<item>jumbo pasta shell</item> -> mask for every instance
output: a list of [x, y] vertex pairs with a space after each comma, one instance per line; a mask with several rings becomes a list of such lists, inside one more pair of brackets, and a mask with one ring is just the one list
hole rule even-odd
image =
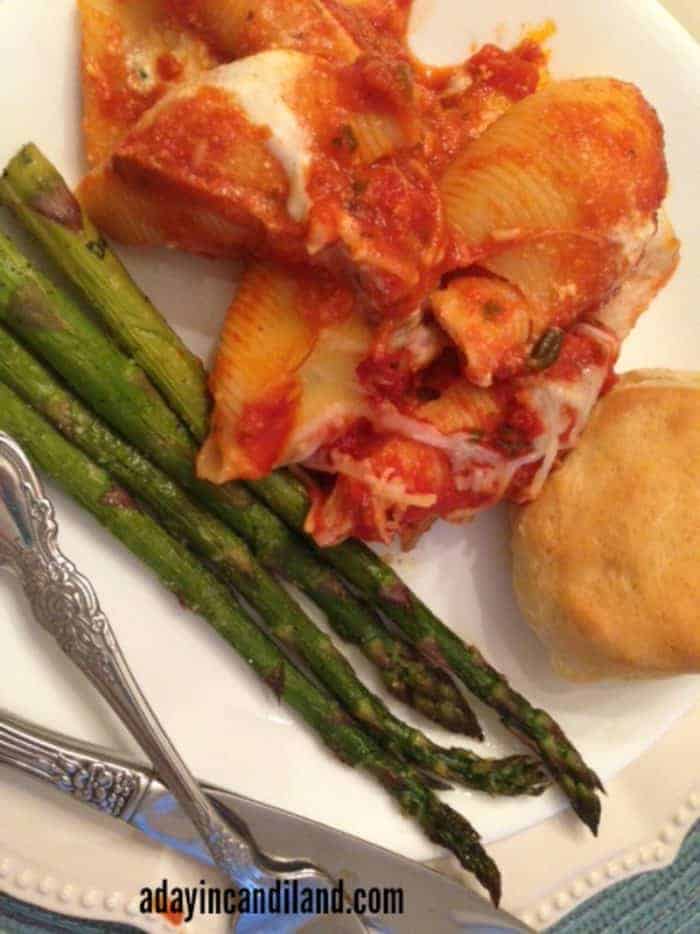
[[313, 317], [304, 313], [304, 299], [296, 279], [280, 267], [256, 263], [248, 269], [229, 311], [221, 336], [210, 385], [215, 404], [211, 433], [198, 459], [198, 474], [214, 483], [223, 483], [233, 479], [264, 475], [270, 468], [257, 462], [241, 443], [241, 422], [247, 409], [285, 393], [296, 410], [298, 390], [296, 375], [299, 367], [313, 349], [318, 333]]
[[656, 212], [665, 195], [667, 179], [662, 130], [656, 113], [633, 85], [606, 78], [556, 82], [518, 103], [457, 157], [440, 182], [449, 222], [466, 255], [488, 255], [519, 239], [554, 231], [602, 233], [621, 240]]

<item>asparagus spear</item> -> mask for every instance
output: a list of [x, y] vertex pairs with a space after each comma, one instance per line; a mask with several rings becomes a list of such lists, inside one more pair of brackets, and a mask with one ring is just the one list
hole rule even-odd
[[87, 294], [95, 294], [95, 285], [106, 279], [119, 284], [119, 289], [99, 290], [101, 319], [113, 337], [142, 365], [146, 363], [152, 380], [165, 398], [196, 436], [206, 431], [209, 414], [209, 402], [204, 365], [164, 322], [158, 311], [130, 277], [120, 261], [94, 226], [85, 217], [62, 177], [33, 144], [24, 147], [6, 169], [5, 176], [8, 188], [28, 210], [24, 219], [32, 232], [40, 236], [49, 253], [60, 262], [69, 276]]
[[[491, 666], [474, 646], [468, 645], [454, 633], [413, 593], [393, 570], [360, 541], [350, 540], [340, 545], [319, 550], [323, 557], [341, 572], [365, 597], [379, 606], [418, 650], [437, 664], [447, 666], [481, 700], [497, 712], [506, 727], [538, 752], [568, 797], [576, 813], [595, 835], [599, 824], [601, 808], [595, 789], [604, 790], [600, 779], [587, 765], [560, 727], [546, 711], [535, 708], [520, 694], [511, 687], [506, 677]], [[293, 527], [302, 528], [309, 508], [308, 495], [302, 483], [287, 472], [278, 472], [255, 484], [256, 492]]]
[[[207, 428], [208, 398], [200, 361], [191, 354], [129, 276], [128, 272], [87, 217], [54, 166], [32, 145], [25, 146], [9, 164], [0, 187], [0, 197], [42, 244], [93, 305], [105, 327], [146, 372], [199, 442], [204, 438]], [[271, 570], [289, 575], [324, 610], [340, 636], [358, 645], [379, 670], [383, 683], [393, 695], [449, 729], [480, 739], [484, 737], [475, 715], [447, 675], [429, 665], [410, 647], [390, 634], [370, 609], [354, 598], [340, 578], [328, 566], [313, 558], [280, 521], [241, 490], [241, 508], [252, 513], [244, 528], [235, 524], [237, 531], [259, 545], [258, 557]]]
[[110, 475], [69, 443], [5, 384], [0, 381], [0, 429], [11, 435], [23, 446], [30, 458], [156, 574], [163, 584], [191, 609], [206, 618], [223, 638], [233, 646], [247, 664], [317, 732], [323, 741], [342, 762], [366, 769], [386, 788], [405, 813], [415, 818], [431, 840], [451, 850], [465, 868], [475, 874], [497, 904], [500, 897], [499, 871], [479, 842], [479, 836], [469, 823], [426, 788], [415, 771], [382, 750], [349, 719], [339, 705], [304, 677], [234, 602], [224, 586], [132, 500], [127, 491], [117, 485]]
[[[569, 798], [576, 813], [596, 834], [600, 817], [600, 802], [595, 791], [602, 788], [602, 784], [555, 721], [544, 711], [532, 707], [526, 699], [512, 688], [505, 677], [485, 661], [477, 649], [466, 644], [438, 619], [387, 565], [360, 542], [349, 541], [335, 547], [316, 551], [325, 561], [335, 568], [369, 601], [379, 606], [423, 656], [436, 666], [450, 668], [475, 695], [498, 712], [505, 726], [538, 751]], [[310, 505], [304, 487], [287, 472], [281, 471], [251, 485], [252, 489], [294, 528], [302, 529]], [[20, 195], [11, 198], [20, 217], [28, 223]], [[110, 290], [110, 283], [104, 280], [96, 284], [97, 291]], [[16, 176], [22, 174], [21, 159], [15, 161]]]
[[[271, 632], [284, 645], [299, 652], [317, 676], [381, 744], [400, 757], [412, 760], [441, 781], [455, 781], [492, 794], [540, 794], [548, 782], [537, 761], [524, 756], [512, 756], [502, 760], [483, 759], [463, 749], [443, 749], [391, 714], [386, 705], [366, 688], [328, 637], [319, 630], [281, 586], [256, 560], [245, 544], [227, 526], [197, 506], [175, 483], [100, 422], [10, 335], [6, 329], [0, 326], [0, 379], [52, 421], [65, 436], [156, 512], [169, 531], [188, 543], [259, 611]], [[36, 316], [36, 299], [31, 312]]]

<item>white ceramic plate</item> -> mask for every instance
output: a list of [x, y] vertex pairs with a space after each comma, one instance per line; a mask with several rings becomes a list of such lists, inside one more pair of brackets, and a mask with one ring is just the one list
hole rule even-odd
[[[435, 851], [371, 781], [334, 762], [309, 731], [299, 725], [202, 621], [181, 609], [122, 548], [62, 496], [56, 495], [64, 549], [93, 580], [138, 678], [195, 771], [212, 781], [327, 823], [418, 859], [435, 856]], [[558, 25], [553, 68], [557, 76], [609, 74], [637, 82], [659, 110], [666, 125], [672, 180], [670, 212], [685, 245], [683, 268], [640, 325], [625, 349], [623, 364], [700, 368], [696, 320], [700, 289], [695, 271], [700, 265], [698, 154], [700, 150], [700, 54], [692, 41], [653, 0], [503, 0], [496, 4], [466, 4], [458, 0], [417, 0], [414, 22], [416, 52], [433, 63], [461, 60], [476, 41], [517, 39], [524, 26], [552, 16]], [[552, 677], [541, 649], [520, 620], [510, 591], [504, 516], [497, 510], [467, 528], [437, 528], [410, 556], [397, 558], [397, 566], [409, 582], [458, 633], [477, 644], [532, 701], [552, 711], [606, 781], [657, 740], [700, 697], [700, 680], [691, 678], [645, 685], [573, 688]], [[72, 0], [0, 0], [0, 78], [3, 86], [1, 163], [30, 138], [39, 144], [73, 182], [80, 176], [77, 14]], [[1, 650], [0, 705], [47, 725], [129, 751], [132, 745], [101, 702], [31, 621], [19, 593], [9, 582], [0, 589]], [[208, 353], [232, 291], [236, 268], [172, 255], [124, 253], [134, 274], [194, 348]], [[467, 791], [451, 792], [449, 801], [470, 816], [489, 841], [504, 837], [549, 817], [562, 805], [555, 791], [536, 801], [491, 802]], [[480, 748], [490, 756], [514, 749], [487, 717], [491, 741]], [[348, 653], [372, 685], [376, 680], [355, 653]], [[437, 730], [429, 730], [439, 741], [455, 740]], [[0, 840], [3, 844], [2, 800], [0, 796]]]

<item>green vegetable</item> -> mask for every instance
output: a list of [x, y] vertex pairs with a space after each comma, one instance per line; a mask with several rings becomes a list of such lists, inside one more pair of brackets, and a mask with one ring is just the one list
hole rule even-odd
[[[593, 833], [597, 833], [601, 809], [596, 789], [602, 790], [602, 784], [552, 717], [543, 710], [535, 708], [520, 694], [511, 687], [506, 677], [490, 665], [476, 648], [465, 643], [443, 623], [405, 584], [392, 569], [361, 542], [351, 540], [322, 551], [322, 556], [341, 572], [364, 597], [382, 609], [408, 640], [432, 662], [447, 667], [483, 702], [496, 711], [507, 728], [538, 752], [569, 799], [575, 811]], [[255, 491], [293, 527], [302, 528], [309, 506], [307, 493], [302, 483], [288, 472], [278, 472], [254, 484]]]
[[564, 336], [564, 332], [558, 328], [549, 328], [537, 342], [532, 350], [529, 358], [527, 362], [530, 368], [537, 371], [545, 369], [553, 365], [558, 359], [560, 354]]
[[243, 612], [222, 584], [132, 500], [126, 491], [119, 488], [112, 477], [73, 446], [0, 381], [0, 429], [16, 439], [37, 467], [43, 470], [154, 572], [161, 582], [190, 609], [204, 616], [250, 667], [315, 730], [331, 751], [345, 764], [364, 768], [383, 785], [405, 813], [414, 818], [432, 841], [452, 851], [467, 870], [475, 874], [497, 904], [500, 897], [500, 873], [479, 842], [478, 834], [465, 819], [435, 797], [414, 770], [383, 751], [349, 719], [337, 703], [305, 678]]
[[[25, 146], [8, 165], [4, 175], [3, 198], [21, 215], [21, 219], [32, 233], [39, 237], [49, 253], [84, 292], [99, 302], [100, 317], [111, 334], [141, 365], [147, 368], [153, 381], [169, 403], [180, 413], [187, 426], [197, 435], [206, 430], [209, 408], [205, 371], [201, 360], [191, 353], [133, 281], [119, 259], [84, 213], [62, 177], [33, 144]], [[110, 289], [99, 289], [95, 285], [107, 281], [112, 285]]]
[[[420, 732], [393, 716], [383, 702], [365, 687], [333, 642], [319, 629], [228, 527], [195, 505], [169, 478], [100, 423], [58, 383], [5, 331], [0, 329], [0, 377], [56, 423], [60, 430], [149, 505], [178, 537], [191, 543], [257, 609], [278, 641], [299, 653], [321, 681], [340, 699], [348, 711], [371, 731], [383, 746], [413, 761], [443, 781], [455, 781], [497, 794], [539, 793], [547, 783], [537, 764], [526, 757], [510, 757], [504, 760], [484, 760], [462, 749], [441, 749]], [[4, 238], [0, 238], [0, 315], [34, 347], [38, 348], [83, 395], [101, 407], [103, 397], [94, 389], [102, 380], [104, 390], [118, 394], [121, 414], [128, 412], [131, 404], [141, 426], [146, 405], [160, 402], [167, 417], [171, 414], [156, 394], [149, 395], [144, 388], [146, 377], [134, 382], [129, 362], [71, 301], [59, 291], [49, 292], [49, 285]], [[94, 357], [103, 367], [102, 376], [85, 363]], [[129, 437], [130, 420], [117, 422], [125, 437]], [[192, 485], [192, 471], [181, 467], [180, 473]], [[221, 489], [197, 482], [194, 488], [207, 487], [216, 495]], [[70, 361], [64, 354], [63, 348], [74, 349]], [[83, 350], [80, 356], [74, 351], [79, 342]], [[103, 414], [113, 413], [113, 407], [106, 407]]]

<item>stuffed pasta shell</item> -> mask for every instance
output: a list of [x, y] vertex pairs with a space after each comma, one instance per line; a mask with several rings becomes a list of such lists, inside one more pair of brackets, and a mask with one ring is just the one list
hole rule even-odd
[[[338, 71], [319, 58], [291, 50], [272, 50], [212, 69], [190, 83], [167, 94], [132, 127], [105, 164], [86, 178], [79, 193], [89, 212], [108, 233], [124, 240], [125, 225], [113, 214], [116, 199], [110, 194], [113, 179], [133, 193], [131, 200], [142, 201], [141, 227], [155, 232], [154, 241], [192, 250], [192, 233], [167, 222], [173, 212], [190, 214], [196, 227], [204, 214], [230, 230], [230, 243], [202, 242], [200, 253], [237, 256], [242, 252], [329, 268], [352, 280], [377, 308], [419, 301], [446, 249], [442, 206], [435, 179], [411, 146], [416, 127], [409, 107], [404, 115], [392, 96], [364, 97], [362, 73]], [[152, 208], [147, 198], [155, 192], [167, 206], [164, 213]], [[396, 151], [391, 158], [377, 158], [393, 147]], [[374, 69], [368, 66], [367, 80], [375, 80]]]
[[97, 166], [106, 160], [131, 126], [172, 88], [194, 79], [204, 71], [221, 64], [223, 60], [206, 39], [190, 30], [181, 28], [173, 19], [165, 0], [78, 0], [81, 21], [82, 51], [83, 129], [86, 155], [90, 165]]
[[[554, 83], [515, 105], [452, 163], [440, 183], [460, 262], [475, 268], [490, 281], [476, 283], [468, 278], [458, 279], [432, 298], [434, 314], [454, 338], [463, 355], [465, 375], [480, 385], [486, 385], [521, 364], [549, 327], [565, 328], [613, 294], [640, 260], [655, 230], [657, 214], [666, 193], [667, 177], [662, 128], [657, 116], [635, 87], [610, 79], [588, 79]], [[511, 327], [507, 304], [494, 297], [508, 286], [519, 301], [518, 328]], [[504, 319], [498, 347], [493, 346], [493, 317], [499, 313]]]
[[[289, 421], [273, 458], [242, 475], [231, 464], [217, 475], [207, 462], [208, 453], [240, 445], [247, 419], [226, 423], [214, 413], [214, 430], [199, 462], [204, 476], [215, 481], [260, 475], [283, 464], [303, 464], [317, 477], [307, 529], [321, 545], [331, 545], [350, 535], [387, 542], [397, 535], [408, 545], [437, 518], [462, 521], [503, 498], [522, 502], [534, 497], [561, 456], [575, 444], [600, 393], [610, 384], [621, 340], [675, 267], [679, 246], [667, 221], [657, 213], [666, 190], [666, 176], [661, 129], [653, 112], [633, 87], [603, 80], [553, 85], [514, 105], [447, 169], [442, 192], [469, 193], [471, 209], [490, 212], [487, 220], [461, 210], [464, 202], [444, 197], [453, 236], [452, 261], [443, 281], [410, 316], [378, 324], [348, 289], [333, 293], [345, 319], [364, 335], [342, 359], [330, 355], [327, 344], [317, 342], [300, 363], [300, 350], [287, 353], [294, 379], [281, 366], [271, 386], [286, 384]], [[561, 175], [558, 158], [573, 166], [576, 156], [564, 146], [547, 161], [547, 133], [534, 133], [535, 115], [545, 112], [551, 126], [563, 121], [577, 99], [575, 142], [590, 154], [577, 164], [576, 181]], [[633, 146], [644, 166], [618, 179], [601, 177], [602, 166], [624, 145]], [[305, 372], [323, 362], [332, 363], [322, 380], [334, 400], [316, 408]], [[252, 298], [245, 286], [230, 310], [219, 358], [242, 359], [227, 342], [228, 327], [245, 317], [245, 301]], [[227, 394], [226, 379], [240, 385], [244, 374], [216, 367], [211, 381], [218, 413]], [[294, 304], [296, 320], [306, 323], [320, 304], [307, 287], [296, 286]], [[461, 162], [495, 180], [473, 184]], [[303, 281], [300, 272], [278, 268], [277, 275], [289, 283]], [[269, 285], [255, 279], [260, 292], [251, 302], [262, 310]], [[496, 171], [502, 156], [508, 170]]]
[[258, 479], [280, 465], [304, 461], [322, 445], [334, 441], [368, 408], [355, 372], [371, 346], [371, 329], [356, 310], [353, 294], [329, 276], [255, 262], [246, 271], [223, 328], [209, 386], [215, 403], [210, 435], [198, 458], [199, 475], [217, 484], [236, 478]]

